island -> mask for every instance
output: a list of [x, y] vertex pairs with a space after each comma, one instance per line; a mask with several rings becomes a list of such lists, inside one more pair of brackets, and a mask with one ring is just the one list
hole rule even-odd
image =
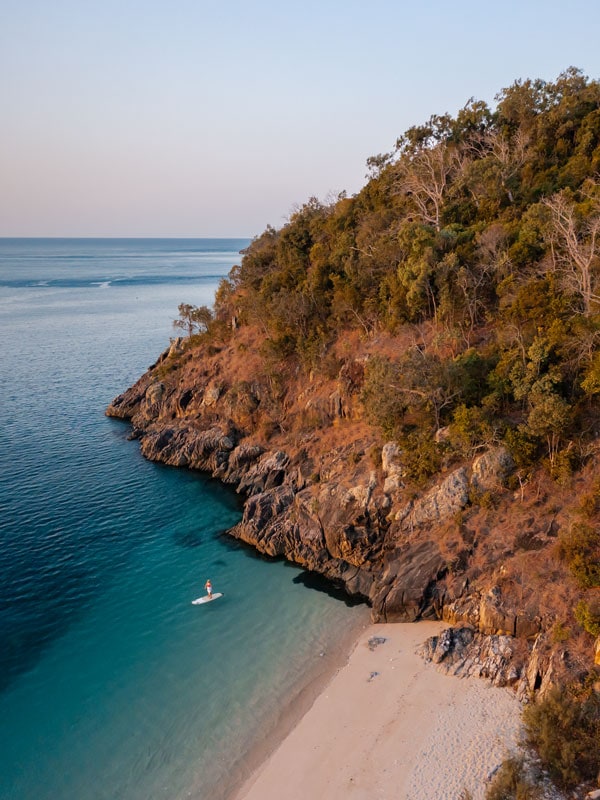
[[428, 657], [452, 674], [479, 675], [529, 701], [529, 738], [555, 780], [564, 787], [593, 786], [600, 768], [600, 353], [600, 84], [571, 67], [553, 82], [521, 79], [499, 93], [496, 108], [472, 99], [456, 115], [438, 114], [399, 137], [392, 151], [368, 159], [369, 178], [361, 192], [325, 203], [313, 198], [293, 212], [280, 230], [269, 227], [254, 239], [217, 292], [213, 309], [181, 303], [177, 325], [183, 331], [139, 380], [111, 403], [106, 414], [128, 420], [146, 458], [203, 472], [233, 486], [245, 499], [243, 518], [229, 533], [269, 556], [282, 557], [320, 574], [370, 605], [373, 622], [443, 621], [450, 626], [430, 643]]

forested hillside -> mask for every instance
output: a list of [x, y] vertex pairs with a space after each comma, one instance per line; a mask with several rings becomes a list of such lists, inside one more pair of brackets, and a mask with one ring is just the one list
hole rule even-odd
[[242, 522], [230, 532], [270, 556], [283, 556], [330, 579], [372, 605], [374, 620], [414, 620], [438, 617], [466, 631], [455, 640], [469, 642], [460, 666], [514, 687], [521, 697], [543, 696], [530, 715], [530, 737], [556, 779], [568, 786], [593, 778], [599, 767], [600, 703], [600, 145], [600, 83], [571, 68], [551, 83], [524, 79], [501, 91], [494, 108], [472, 99], [455, 116], [437, 115], [401, 135], [391, 152], [369, 158], [367, 183], [357, 195], [325, 203], [313, 198], [293, 212], [282, 229], [267, 228], [246, 250], [240, 263], [220, 285], [213, 310], [182, 303], [176, 325], [186, 332], [133, 387], [113, 401], [107, 413], [131, 420], [146, 457], [209, 472], [247, 495]]
[[[326, 205], [313, 198], [295, 212], [281, 231], [269, 228], [250, 245], [241, 265], [219, 289], [216, 308], [217, 318], [237, 317], [240, 323], [259, 324], [264, 333], [263, 353], [274, 361], [295, 360], [304, 371], [331, 369], [330, 348], [350, 328], [369, 338], [383, 331], [405, 337], [409, 328], [414, 342], [397, 358], [378, 356], [367, 363], [363, 397], [370, 421], [419, 455], [419, 465], [406, 465], [419, 480], [437, 471], [441, 458], [452, 452], [461, 457], [494, 441], [505, 441], [524, 472], [543, 460], [556, 479], [579, 467], [600, 430], [595, 398], [600, 388], [600, 85], [571, 68], [551, 84], [538, 80], [519, 81], [501, 92], [494, 110], [473, 99], [455, 116], [436, 116], [400, 136], [392, 152], [369, 158], [371, 178], [360, 193]], [[442, 426], [450, 426], [448, 441], [433, 447], [431, 435]]]

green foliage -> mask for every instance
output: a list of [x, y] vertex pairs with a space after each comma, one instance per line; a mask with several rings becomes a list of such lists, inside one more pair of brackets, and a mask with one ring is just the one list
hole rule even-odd
[[213, 312], [206, 306], [194, 306], [186, 303], [182, 303], [178, 306], [179, 318], [173, 321], [174, 327], [182, 329], [187, 333], [188, 337], [192, 337], [195, 334], [207, 331], [213, 320]]
[[486, 791], [485, 800], [541, 800], [542, 796], [541, 788], [535, 785], [527, 775], [522, 760], [517, 758], [509, 758], [504, 761], [496, 772], [490, 785]]
[[428, 479], [439, 471], [442, 461], [442, 448], [434, 440], [430, 433], [421, 429], [413, 431], [398, 440], [402, 449], [401, 458], [405, 478], [418, 486], [424, 484]]
[[600, 586], [600, 531], [588, 524], [576, 522], [572, 524], [569, 530], [560, 534], [559, 541], [559, 555], [567, 562], [570, 571], [581, 587], [585, 589]]
[[569, 640], [570, 634], [570, 630], [565, 625], [562, 621], [557, 621], [553, 627], [552, 632], [552, 641], [557, 644], [564, 643]]
[[549, 771], [554, 780], [566, 788], [572, 788], [584, 781], [595, 779], [600, 768], [600, 698], [593, 693], [583, 697], [576, 697], [565, 691], [554, 690], [546, 699], [536, 701], [525, 708], [523, 716], [527, 741], [538, 753], [545, 769]]
[[492, 425], [484, 409], [477, 407], [469, 408], [463, 404], [454, 409], [453, 420], [450, 426], [450, 440], [453, 446], [464, 456], [471, 456], [480, 445], [491, 443], [494, 434]]
[[[600, 389], [600, 85], [572, 68], [553, 81], [521, 80], [499, 92], [496, 110], [474, 99], [455, 115], [435, 115], [399, 136], [393, 151], [369, 158], [370, 179], [356, 196], [341, 195], [327, 204], [313, 197], [295, 210], [279, 230], [269, 227], [255, 238], [216, 294], [215, 320], [192, 318], [193, 306], [180, 307], [179, 325], [189, 334], [209, 328], [215, 337], [230, 335], [231, 325], [254, 324], [261, 332], [263, 357], [273, 370], [288, 368], [334, 380], [338, 369], [332, 345], [350, 328], [371, 341], [383, 331], [404, 336], [392, 359], [376, 356], [367, 366], [362, 399], [367, 419], [391, 439], [406, 436], [407, 426], [423, 428], [423, 449], [439, 426], [451, 424], [454, 449], [465, 456], [503, 434], [519, 468], [529, 468], [541, 460], [557, 480], [566, 481], [575, 467], [569, 441], [589, 441], [600, 420], [594, 401]], [[427, 474], [436, 459], [428, 456], [427, 467], [414, 473]]]
[[577, 621], [583, 629], [595, 637], [600, 636], [600, 598], [594, 598], [589, 603], [584, 600], [579, 601], [575, 609], [575, 616]]
[[373, 424], [380, 428], [387, 438], [394, 438], [398, 434], [406, 408], [404, 399], [398, 390], [399, 380], [399, 373], [398, 366], [392, 363], [389, 359], [379, 356], [375, 356], [367, 362], [365, 369], [365, 375], [361, 398], [368, 420]]
[[593, 396], [600, 394], [600, 351], [593, 354], [591, 361], [585, 372], [581, 383], [581, 387], [586, 394], [586, 395]]
[[522, 468], [530, 467], [534, 462], [536, 456], [537, 448], [536, 442], [532, 438], [526, 430], [519, 428], [508, 428], [504, 435], [504, 443], [509, 450], [514, 460], [517, 467]]

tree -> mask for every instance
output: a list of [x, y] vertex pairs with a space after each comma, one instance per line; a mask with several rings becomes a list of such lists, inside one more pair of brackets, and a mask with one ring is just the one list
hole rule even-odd
[[594, 181], [587, 199], [590, 213], [580, 213], [573, 199], [564, 191], [544, 200], [544, 204], [551, 212], [551, 221], [549, 235], [554, 266], [561, 276], [566, 288], [581, 298], [584, 316], [590, 317], [594, 304], [600, 301], [599, 287], [600, 269], [600, 199], [598, 195], [599, 185]]
[[546, 440], [547, 449], [550, 466], [554, 467], [563, 437], [571, 421], [572, 411], [567, 402], [555, 391], [551, 388], [549, 381], [538, 381], [534, 386], [530, 398], [530, 409], [527, 421], [527, 432], [537, 438]]
[[441, 214], [443, 202], [453, 173], [458, 169], [461, 160], [456, 148], [441, 141], [436, 147], [419, 149], [409, 156], [407, 155], [397, 164], [398, 176], [397, 184], [400, 191], [410, 197], [414, 204], [418, 215], [423, 222], [434, 226], [438, 232], [441, 227]]
[[178, 306], [179, 318], [173, 321], [174, 327], [184, 330], [190, 338], [194, 333], [199, 333], [206, 332], [213, 319], [213, 312], [206, 306], [195, 306], [186, 303], [182, 303]]

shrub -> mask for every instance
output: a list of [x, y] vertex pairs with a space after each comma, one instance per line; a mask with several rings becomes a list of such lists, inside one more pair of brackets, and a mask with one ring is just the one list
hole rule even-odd
[[595, 637], [600, 636], [600, 599], [596, 599], [588, 604], [585, 600], [581, 600], [577, 605], [574, 612], [578, 623], [580, 624], [582, 628]]
[[600, 698], [593, 693], [582, 699], [573, 696], [566, 691], [555, 690], [545, 698], [526, 707], [523, 713], [523, 719], [528, 744], [536, 750], [540, 757], [544, 766], [556, 782], [568, 789], [584, 781], [595, 779], [600, 767]]
[[591, 588], [600, 586], [600, 533], [594, 528], [584, 523], [573, 523], [568, 533], [562, 533], [559, 540], [559, 554], [567, 563], [572, 574], [582, 588]]
[[398, 378], [398, 366], [382, 356], [375, 356], [367, 362], [365, 370], [365, 378], [361, 398], [369, 422], [381, 428], [386, 437], [393, 438], [397, 434], [406, 409], [403, 399], [397, 388]]
[[375, 444], [370, 447], [368, 452], [369, 458], [373, 467], [376, 468], [380, 467], [382, 463], [382, 447]]
[[485, 800], [536, 800], [542, 797], [541, 789], [535, 786], [525, 772], [523, 760], [514, 758], [510, 758], [504, 761], [496, 773], [485, 795]]
[[507, 428], [504, 438], [504, 443], [511, 453], [517, 466], [521, 468], [530, 466], [534, 463], [537, 452], [537, 444], [529, 434], [521, 429], [513, 428]]
[[557, 621], [553, 627], [552, 632], [552, 641], [555, 643], [564, 643], [569, 639], [570, 635], [570, 631], [568, 627], [561, 621]]
[[569, 483], [576, 465], [575, 453], [569, 450], [565, 449], [556, 454], [550, 463], [550, 475], [560, 486], [567, 486]]
[[440, 470], [442, 459], [442, 450], [427, 431], [417, 430], [404, 437], [400, 442], [402, 448], [401, 459], [406, 478], [421, 486], [432, 476]]
[[476, 407], [468, 408], [464, 405], [460, 405], [454, 410], [453, 421], [450, 427], [450, 436], [452, 444], [465, 456], [470, 456], [480, 444], [490, 442], [493, 437], [493, 432], [485, 413], [481, 408]]

